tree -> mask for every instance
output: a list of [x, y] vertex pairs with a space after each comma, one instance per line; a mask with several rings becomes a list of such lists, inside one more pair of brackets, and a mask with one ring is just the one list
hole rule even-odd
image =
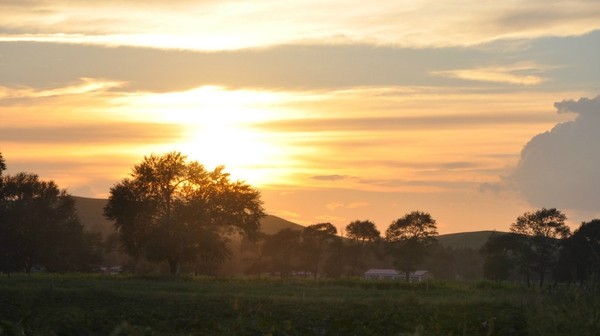
[[524, 236], [527, 249], [521, 250], [521, 260], [529, 263], [532, 270], [539, 274], [539, 283], [541, 287], [544, 282], [545, 275], [550, 268], [554, 266], [557, 260], [560, 244], [560, 240], [568, 237], [570, 233], [569, 229], [565, 224], [566, 216], [561, 212], [554, 208], [543, 208], [534, 212], [527, 212], [517, 218], [516, 222], [510, 226], [510, 232]]
[[320, 264], [324, 254], [327, 252], [330, 245], [337, 238], [337, 229], [330, 223], [318, 223], [320, 224], [309, 225], [303, 230], [302, 241], [305, 258], [305, 269], [313, 271], [313, 275], [316, 279], [318, 277]]
[[7, 170], [6, 169], [6, 166], [5, 159], [4, 159], [2, 154], [0, 151], [0, 177], [2, 177], [3, 171]]
[[351, 274], [355, 276], [356, 269], [360, 262], [364, 254], [365, 246], [366, 243], [378, 241], [380, 238], [380, 231], [376, 227], [374, 223], [368, 220], [360, 221], [361, 220], [356, 220], [347, 225], [345, 229], [347, 238], [351, 239], [354, 245], [352, 249], [354, 259], [353, 257]]
[[481, 247], [480, 252], [484, 257], [484, 261], [483, 270], [485, 278], [492, 280], [500, 281], [507, 280], [513, 270], [519, 262], [519, 258], [522, 254], [522, 236], [512, 233], [493, 233], [488, 239], [485, 244]]
[[573, 235], [564, 241], [564, 247], [561, 251], [560, 259], [562, 268], [560, 276], [565, 280], [569, 280], [575, 276], [578, 281], [582, 283], [591, 278], [597, 282], [600, 278], [600, 219], [595, 219], [588, 222], [583, 222]]
[[243, 272], [246, 274], [255, 274], [259, 280], [260, 278], [266, 268], [265, 243], [268, 235], [260, 231], [253, 240], [247, 237], [243, 237], [240, 243], [240, 250], [243, 255], [243, 260], [247, 265]]
[[408, 282], [411, 273], [423, 262], [429, 253], [429, 248], [437, 242], [436, 238], [437, 234], [436, 222], [429, 213], [418, 211], [413, 211], [398, 219], [389, 226], [386, 231], [385, 238], [389, 251], [394, 254], [396, 265], [398, 269], [404, 272]]
[[[229, 234], [238, 233], [252, 236], [258, 232], [261, 218], [265, 216], [259, 191], [242, 181], [231, 181], [222, 165], [209, 172], [197, 161], [187, 161], [187, 157], [178, 152], [171, 152], [160, 155], [153, 154], [144, 158], [142, 162], [133, 168], [130, 176], [111, 188], [108, 203], [104, 212], [105, 217], [114, 221], [126, 252], [137, 258], [144, 256], [155, 262], [168, 261], [171, 274], [179, 274], [183, 262], [197, 262], [206, 251], [207, 245], [205, 239], [207, 235], [215, 239], [223, 239]], [[215, 243], [214, 246], [224, 252], [221, 245]]]
[[268, 268], [273, 273], [278, 273], [282, 278], [291, 276], [294, 271], [298, 270], [299, 262], [299, 250], [301, 242], [301, 231], [299, 231], [288, 228], [287, 229], [283, 229], [272, 235], [265, 236], [265, 241], [262, 250], [267, 260], [268, 258]]
[[99, 250], [99, 236], [85, 233], [76, 213], [74, 201], [64, 190], [60, 190], [53, 181], [42, 181], [36, 174], [22, 173], [2, 177], [0, 207], [2, 216], [0, 222], [0, 266], [5, 273], [21, 271], [29, 272], [34, 268], [42, 268], [48, 271], [88, 271], [100, 261]]

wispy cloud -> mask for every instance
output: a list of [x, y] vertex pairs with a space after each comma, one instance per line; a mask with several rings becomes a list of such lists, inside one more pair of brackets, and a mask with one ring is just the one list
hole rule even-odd
[[530, 65], [515, 65], [511, 66], [479, 67], [478, 68], [437, 71], [431, 73], [435, 75], [474, 81], [489, 82], [512, 84], [529, 86], [542, 84], [546, 79], [538, 73], [544, 72], [538, 66]]
[[369, 202], [361, 201], [357, 201], [355, 202], [345, 203], [333, 202], [326, 204], [326, 208], [333, 211], [337, 209], [354, 209], [366, 207], [370, 205], [370, 203]]
[[25, 87], [21, 86], [17, 88], [12, 88], [0, 86], [0, 98], [2, 101], [0, 105], [4, 105], [21, 100], [76, 95], [86, 95], [92, 93], [101, 93], [113, 89], [122, 87], [124, 83], [114, 81], [89, 78], [81, 78], [69, 85], [60, 87], [41, 89], [36, 89], [29, 87]]
[[322, 175], [312, 176], [311, 178], [315, 180], [324, 181], [338, 181], [347, 179], [352, 177], [345, 175], [337, 175], [333, 174], [335, 175]]
[[293, 43], [367, 43], [377, 45], [412, 46], [455, 46], [474, 45], [501, 38], [527, 38], [552, 35], [557, 36], [579, 35], [600, 28], [600, 9], [597, 2], [581, 0], [565, 2], [528, 1], [506, 2], [490, 1], [470, 2], [468, 11], [464, 10], [464, 5], [451, 1], [374, 1], [367, 3], [355, 0], [342, 2], [338, 0], [316, 1], [268, 1], [261, 0], [238, 2], [216, 1], [153, 1], [143, 6], [134, 1], [87, 1], [83, 2], [63, 1], [27, 1], [20, 5], [4, 1], [0, 5], [0, 32], [4, 32], [2, 40], [50, 41], [64, 43], [91, 43], [110, 45], [148, 46], [162, 48], [209, 50], [219, 50], [269, 46]]

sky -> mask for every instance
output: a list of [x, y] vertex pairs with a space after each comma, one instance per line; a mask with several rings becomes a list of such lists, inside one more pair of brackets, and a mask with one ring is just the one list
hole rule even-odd
[[372, 220], [383, 233], [392, 221], [413, 210], [428, 211], [437, 222], [439, 233], [487, 230], [506, 231], [519, 215], [543, 207], [555, 207], [566, 213], [571, 229], [600, 215], [600, 2], [593, 0], [443, 1], [439, 0], [309, 1], [150, 0], [141, 6], [138, 1], [0, 0], [0, 150], [7, 162], [9, 175], [23, 170], [54, 181], [73, 195], [97, 198], [108, 197], [110, 187], [127, 176], [144, 156], [178, 150], [210, 168], [223, 164], [234, 179], [242, 179], [260, 189], [267, 213], [304, 225], [331, 221], [340, 231], [353, 220]]

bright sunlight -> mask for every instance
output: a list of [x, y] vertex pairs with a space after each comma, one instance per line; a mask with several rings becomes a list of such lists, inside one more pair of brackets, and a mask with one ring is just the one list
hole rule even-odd
[[243, 90], [229, 90], [213, 86], [204, 86], [190, 91], [159, 94], [142, 94], [128, 97], [137, 107], [138, 113], [132, 114], [135, 119], [170, 124], [184, 125], [186, 130], [179, 142], [165, 145], [189, 155], [190, 159], [197, 160], [210, 169], [220, 165], [225, 165], [227, 171], [235, 178], [245, 180], [254, 185], [276, 184], [283, 176], [283, 170], [277, 168], [287, 165], [285, 145], [277, 141], [277, 135], [261, 132], [251, 126], [254, 124], [276, 119], [275, 106], [286, 98], [278, 93]]

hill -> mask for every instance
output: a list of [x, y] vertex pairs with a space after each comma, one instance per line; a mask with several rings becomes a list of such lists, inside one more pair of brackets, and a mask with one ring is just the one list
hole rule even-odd
[[[75, 200], [75, 205], [80, 219], [85, 228], [90, 231], [100, 232], [105, 237], [113, 232], [113, 223], [105, 219], [103, 215], [103, 210], [107, 203], [107, 199], [97, 199], [72, 196]], [[262, 231], [268, 234], [272, 234], [287, 228], [302, 230], [304, 227], [276, 216], [268, 215], [261, 221]]]
[[465, 232], [449, 234], [441, 235], [437, 237], [439, 244], [447, 247], [462, 248], [472, 248], [478, 250], [483, 246], [491, 234], [495, 233], [502, 233], [495, 231], [475, 231], [473, 232]]
[[[103, 209], [107, 203], [107, 199], [94, 199], [74, 196], [79, 217], [86, 229], [92, 231], [101, 232], [104, 237], [113, 232], [112, 223], [103, 217]], [[494, 231], [477, 231], [473, 232], [467, 232], [448, 234], [438, 236], [438, 240], [441, 245], [457, 248], [464, 247], [478, 249], [486, 242], [488, 238]], [[301, 230], [305, 227], [276, 216], [271, 215], [267, 215], [261, 222], [262, 231], [268, 234], [272, 234], [287, 228]]]

